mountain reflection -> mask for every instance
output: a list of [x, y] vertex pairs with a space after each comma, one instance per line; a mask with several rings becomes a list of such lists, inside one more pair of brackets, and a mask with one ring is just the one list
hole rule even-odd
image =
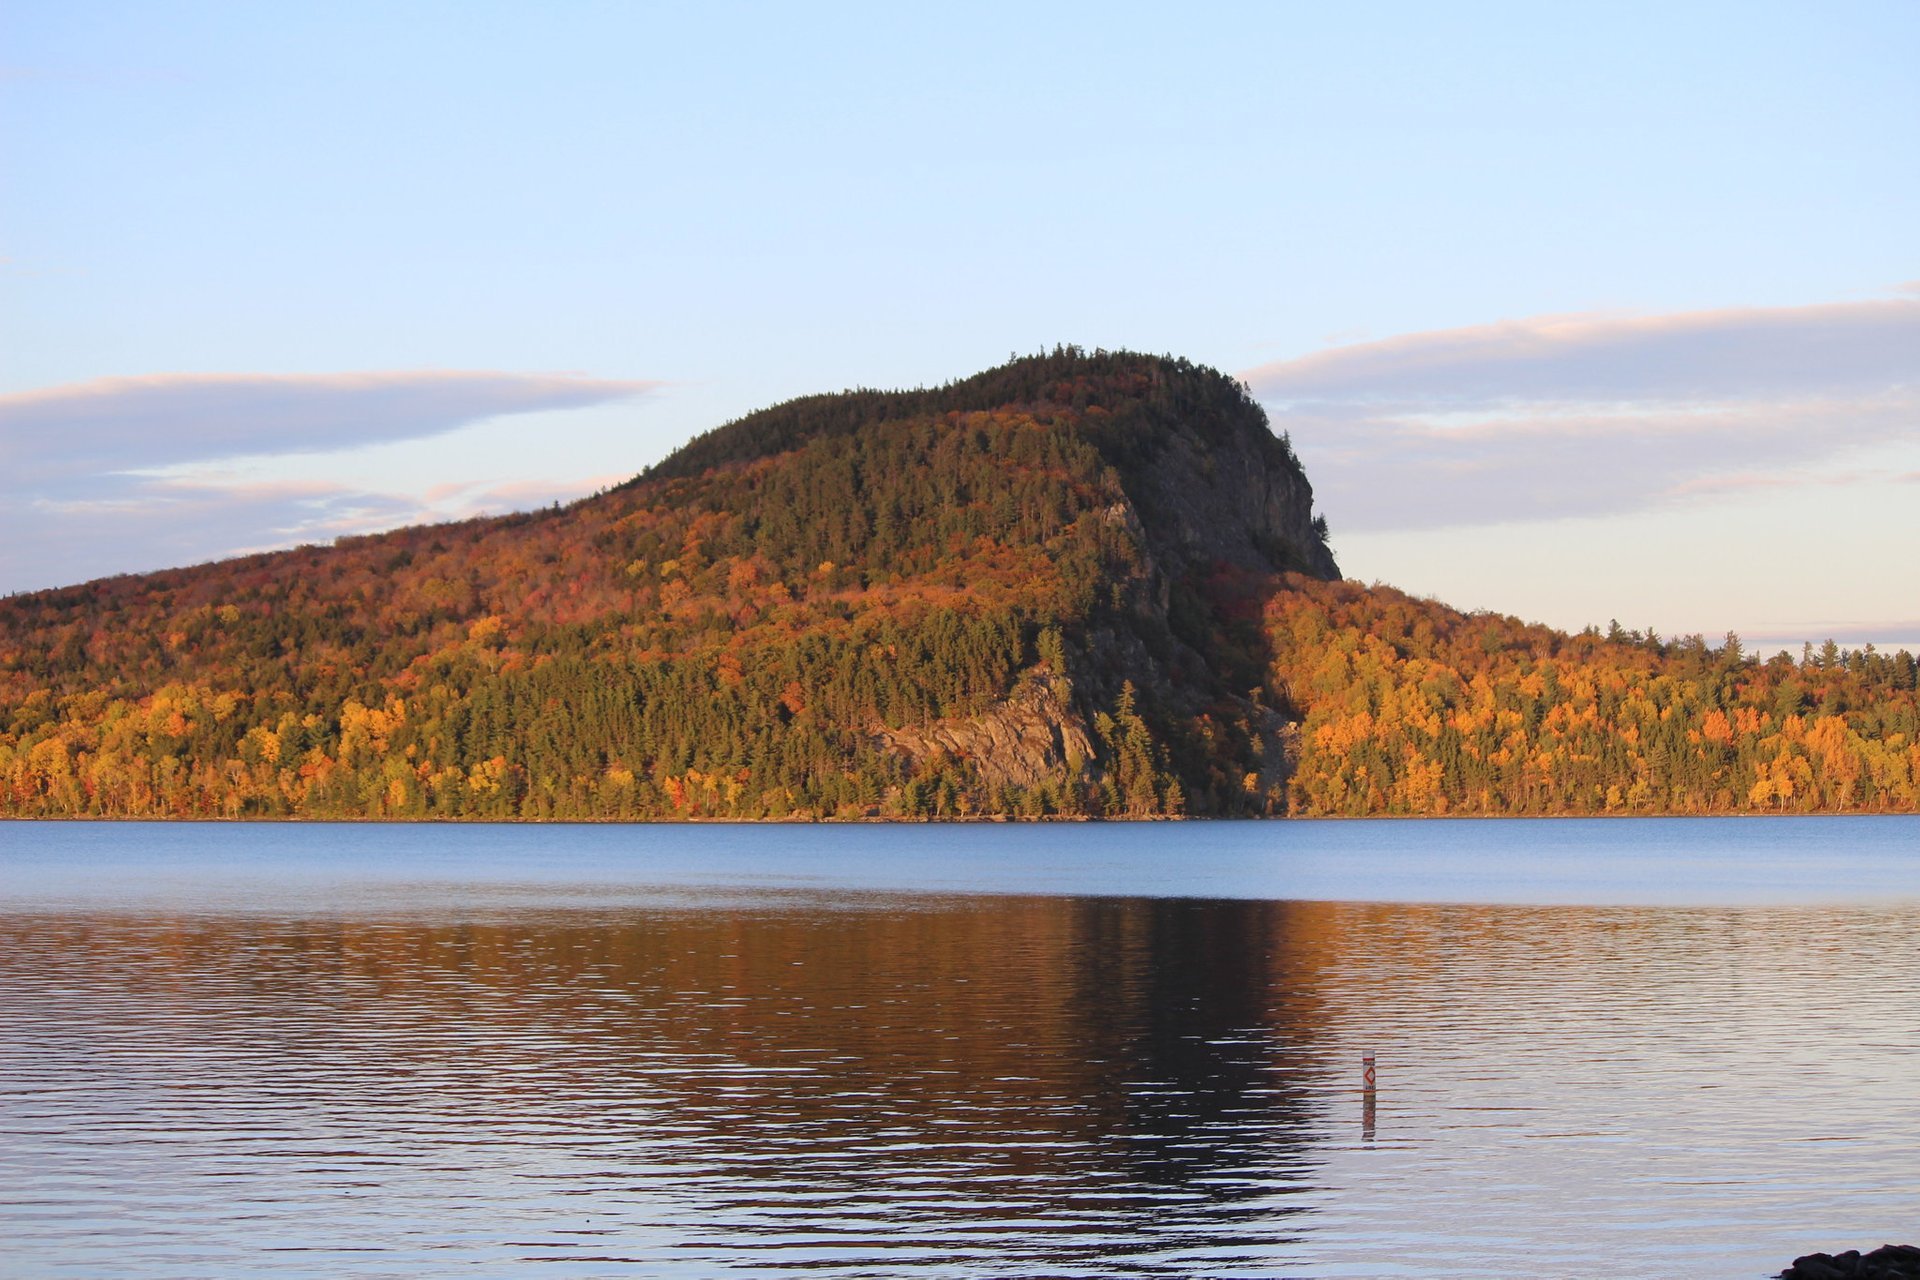
[[806, 1271], [817, 1276], [1196, 1277], [1664, 1274], [1682, 1257], [1700, 1274], [1761, 1274], [1809, 1243], [1810, 1204], [1840, 1239], [1892, 1238], [1911, 1223], [1913, 1135], [1920, 1134], [1911, 910], [1550, 908], [686, 890], [630, 890], [626, 906], [559, 907], [599, 890], [539, 887], [542, 903], [399, 886], [384, 909], [278, 911], [267, 880], [242, 913], [217, 900], [202, 914], [69, 909], [0, 912], [0, 1213], [10, 1275], [326, 1278], [353, 1275], [711, 1276]]
[[[1283, 903], [1047, 898], [871, 900], [786, 898], [718, 910], [549, 911], [470, 919], [15, 917], [0, 919], [0, 1010], [29, 1032], [41, 1085], [62, 1097], [83, 1074], [92, 1107], [184, 1155], [150, 1191], [191, 1202], [197, 1176], [223, 1175], [224, 1194], [272, 1191], [264, 1230], [296, 1232], [302, 1194], [321, 1204], [353, 1187], [382, 1197], [441, 1196], [452, 1246], [486, 1259], [596, 1257], [599, 1265], [956, 1267], [969, 1273], [1226, 1273], [1236, 1259], [1271, 1258], [1295, 1237], [1293, 1202], [1312, 1182], [1309, 1094], [1325, 1082], [1307, 1052], [1317, 1032], [1318, 908]], [[540, 1251], [518, 1252], [488, 1208], [524, 1215], [529, 1183], [544, 1206]], [[336, 1220], [343, 1235], [401, 1248], [370, 1204]]]

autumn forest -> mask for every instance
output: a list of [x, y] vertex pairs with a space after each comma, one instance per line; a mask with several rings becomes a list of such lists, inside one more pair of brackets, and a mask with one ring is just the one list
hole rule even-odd
[[810, 396], [712, 431], [629, 484], [561, 508], [360, 538], [0, 600], [0, 815], [594, 820], [1916, 811], [1920, 806], [1920, 709], [1914, 656], [1824, 647], [1766, 657], [1740, 644], [1609, 628], [1567, 634], [1340, 579], [1298, 462], [1239, 383], [1181, 360], [1060, 348], [933, 391]]

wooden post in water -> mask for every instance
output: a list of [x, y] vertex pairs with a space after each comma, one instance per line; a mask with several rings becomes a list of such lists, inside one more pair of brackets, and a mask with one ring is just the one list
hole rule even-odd
[[1370, 1051], [1363, 1053], [1363, 1097], [1362, 1136], [1363, 1142], [1370, 1144], [1374, 1141], [1376, 1130], [1377, 1102], [1377, 1076], [1375, 1055]]

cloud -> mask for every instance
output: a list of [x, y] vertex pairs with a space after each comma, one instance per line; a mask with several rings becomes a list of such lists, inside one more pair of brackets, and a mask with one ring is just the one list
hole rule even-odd
[[266, 480], [214, 476], [123, 477], [77, 497], [35, 497], [23, 503], [0, 505], [0, 592], [36, 590], [118, 573], [163, 569], [399, 527], [529, 509], [576, 498], [625, 478], [617, 474], [577, 479], [528, 479], [493, 485], [437, 485], [420, 494], [378, 492], [326, 481]]
[[1281, 401], [1482, 406], [1532, 402], [1606, 402], [1804, 395], [1835, 389], [1870, 390], [1912, 385], [1920, 370], [1920, 303], [1903, 299], [1771, 309], [1734, 309], [1651, 317], [1550, 316], [1465, 328], [1405, 335], [1264, 365], [1244, 375], [1262, 396]]
[[660, 385], [653, 382], [596, 379], [573, 375], [426, 371], [298, 375], [176, 374], [112, 378], [0, 396], [0, 461], [11, 487], [242, 455], [329, 451], [437, 435], [485, 418], [544, 410], [576, 408], [637, 396]]
[[1840, 488], [1877, 483], [1910, 483], [1920, 479], [1920, 473], [1890, 475], [1861, 471], [1847, 471], [1832, 473], [1798, 473], [1741, 471], [1699, 477], [1672, 485], [1666, 492], [1667, 496], [1678, 497], [1732, 494], [1812, 487]]
[[528, 475], [505, 483], [430, 486], [418, 493], [312, 477], [315, 456], [440, 435], [473, 423], [514, 414], [583, 408], [644, 394], [660, 383], [488, 372], [385, 372], [323, 375], [174, 375], [106, 379], [0, 397], [0, 591], [38, 589], [111, 573], [153, 569], [421, 522], [501, 512], [579, 496], [618, 477], [541, 476], [534, 458]]
[[114, 573], [134, 572], [192, 564], [264, 547], [325, 540], [320, 534], [300, 538], [293, 526], [324, 511], [331, 494], [307, 493], [291, 500], [287, 494], [236, 491], [160, 492], [146, 485], [130, 484], [97, 494], [0, 504], [0, 591], [32, 590], [68, 584]]
[[1888, 444], [1920, 442], [1920, 302], [1894, 300], [1773, 309], [1738, 309], [1655, 317], [1555, 316], [1396, 337], [1263, 365], [1243, 375], [1296, 442], [1335, 528], [1366, 530], [1429, 528], [1608, 513], [1806, 483], [1876, 483], [1895, 478], [1870, 469], [1830, 470], [1850, 455]]

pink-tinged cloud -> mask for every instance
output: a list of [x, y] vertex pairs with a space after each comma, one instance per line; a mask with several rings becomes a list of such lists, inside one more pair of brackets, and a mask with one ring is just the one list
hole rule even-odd
[[13, 486], [244, 455], [326, 451], [434, 436], [477, 421], [512, 414], [585, 407], [640, 395], [661, 385], [655, 382], [590, 378], [576, 375], [487, 372], [412, 371], [307, 375], [181, 374], [110, 378], [0, 396], [0, 458]]
[[1734, 494], [1786, 489], [1815, 488], [1843, 488], [1880, 483], [1905, 483], [1920, 478], [1920, 473], [1905, 475], [1885, 475], [1864, 471], [1849, 471], [1834, 473], [1777, 472], [1773, 473], [1742, 471], [1703, 476], [1678, 483], [1667, 490], [1665, 496], [1677, 498], [1723, 494]]
[[604, 473], [576, 480], [530, 479], [481, 485], [451, 484], [432, 486], [421, 495], [426, 507], [445, 514], [440, 518], [457, 518], [529, 509], [580, 497], [584, 493], [609, 488], [632, 477], [622, 473]]
[[1459, 329], [1403, 335], [1262, 365], [1242, 375], [1262, 398], [1275, 403], [1418, 404], [1429, 410], [1536, 403], [1622, 403], [1809, 396], [1838, 391], [1859, 395], [1913, 388], [1920, 380], [1920, 301], [1901, 299], [1797, 307], [1728, 309], [1662, 316], [1546, 316]]
[[79, 496], [38, 496], [16, 504], [0, 504], [0, 593], [60, 586], [108, 574], [165, 568], [418, 524], [505, 513], [575, 499], [626, 478], [616, 475], [510, 481], [499, 485], [440, 485], [420, 494], [374, 492], [322, 480], [257, 479], [190, 474], [115, 477]]
[[1654, 317], [1544, 317], [1363, 343], [1259, 367], [1244, 375], [1297, 446], [1335, 531], [1434, 528], [1605, 514], [1806, 484], [1875, 483], [1897, 478], [1848, 460], [1885, 445], [1920, 444], [1920, 301], [1899, 300], [1790, 308], [1729, 310]]
[[0, 592], [56, 586], [111, 572], [157, 568], [413, 523], [495, 513], [579, 496], [616, 478], [523, 477], [497, 486], [473, 486], [428, 494], [372, 492], [319, 480], [259, 478], [254, 467], [219, 465], [225, 459], [322, 452], [438, 435], [474, 422], [514, 414], [582, 408], [642, 395], [660, 383], [559, 375], [429, 371], [319, 375], [175, 375], [108, 379], [0, 397]]

